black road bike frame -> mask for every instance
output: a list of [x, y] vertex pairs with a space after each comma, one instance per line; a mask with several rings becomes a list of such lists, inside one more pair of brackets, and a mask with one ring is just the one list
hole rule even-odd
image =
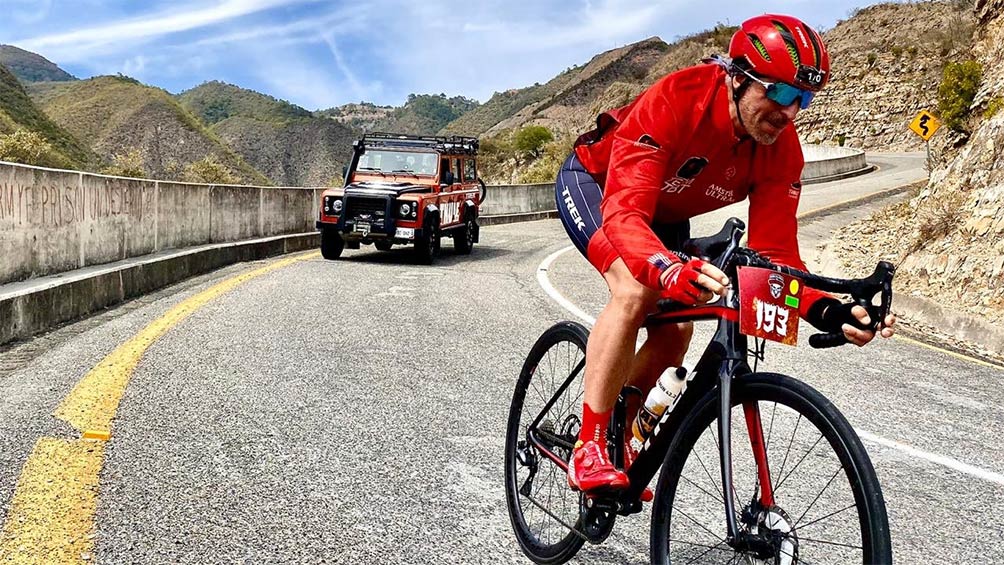
[[[688, 254], [715, 258], [711, 261], [726, 273], [733, 285], [728, 295], [711, 304], [691, 307], [668, 301], [659, 302], [660, 312], [649, 316], [645, 326], [718, 319], [717, 330], [688, 379], [688, 386], [675, 408], [664, 415], [654, 428], [627, 473], [630, 480], [630, 488], [611, 494], [586, 497], [590, 507], [626, 515], [641, 511], [640, 496], [670, 453], [678, 429], [703, 397], [718, 386], [718, 432], [722, 490], [727, 527], [726, 542], [733, 548], [743, 550], [755, 549], [756, 538], [741, 535], [734, 503], [732, 471], [731, 426], [732, 415], [731, 388], [732, 380], [752, 373], [748, 360], [748, 338], [738, 330], [739, 292], [737, 271], [742, 265], [766, 268], [800, 278], [806, 286], [823, 291], [850, 295], [854, 302], [866, 308], [871, 318], [873, 331], [880, 329], [891, 307], [894, 265], [880, 261], [872, 275], [865, 278], [844, 280], [819, 276], [773, 263], [751, 250], [739, 246], [746, 227], [741, 220], [730, 218], [718, 235], [686, 241], [682, 257]], [[567, 462], [546, 446], [560, 446], [570, 453], [574, 445], [552, 430], [542, 430], [538, 426], [562, 394], [584, 369], [585, 361], [581, 360], [527, 429], [528, 442], [567, 472]], [[773, 492], [763, 444], [763, 436], [758, 406], [753, 403], [744, 407], [761, 489], [761, 503], [765, 507], [773, 506]], [[617, 401], [608, 429], [614, 464], [623, 467], [623, 444], [613, 438], [624, 438], [627, 397], [642, 393], [633, 387], [626, 387]], [[842, 333], [811, 335], [809, 344], [817, 348], [838, 346], [847, 342]], [[876, 295], [880, 295], [880, 304], [872, 304]], [[589, 539], [588, 535], [573, 529], [580, 536]]]

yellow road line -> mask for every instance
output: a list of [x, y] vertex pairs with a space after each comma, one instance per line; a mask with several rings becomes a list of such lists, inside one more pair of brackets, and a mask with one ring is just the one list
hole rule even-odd
[[[104, 443], [90, 439], [68, 440], [44, 437], [39, 440], [21, 473], [0, 539], [0, 558], [5, 563], [86, 563], [93, 548], [94, 515], [97, 503], [99, 475], [103, 463]], [[101, 440], [110, 438], [112, 423], [122, 396], [134, 370], [147, 348], [174, 326], [208, 302], [248, 281], [299, 261], [319, 257], [316, 251], [280, 260], [255, 270], [225, 280], [181, 302], [112, 352], [84, 376], [55, 411], [54, 416], [69, 423], [85, 437]]]
[[950, 350], [930, 344], [897, 334], [894, 334], [894, 338], [910, 344], [919, 346], [943, 353], [953, 357], [989, 368], [1004, 371], [1004, 367], [1000, 365], [989, 362], [954, 351]]

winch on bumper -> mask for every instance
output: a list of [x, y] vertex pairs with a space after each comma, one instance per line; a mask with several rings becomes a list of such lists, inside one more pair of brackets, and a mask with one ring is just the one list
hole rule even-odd
[[[423, 230], [416, 225], [419, 202], [412, 200], [400, 200], [388, 195], [356, 195], [347, 192], [342, 198], [340, 214], [334, 226], [346, 242], [372, 243], [382, 241], [402, 244], [411, 243], [423, 235]], [[318, 220], [316, 226], [319, 230], [333, 225]]]

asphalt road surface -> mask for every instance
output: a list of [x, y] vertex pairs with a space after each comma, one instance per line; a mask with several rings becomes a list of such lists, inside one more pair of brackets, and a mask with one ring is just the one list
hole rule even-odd
[[[506, 511], [503, 484], [503, 444], [509, 402], [522, 360], [539, 334], [556, 321], [576, 318], [537, 281], [540, 264], [552, 256], [545, 278], [563, 299], [594, 318], [607, 297], [601, 280], [575, 251], [557, 254], [569, 244], [557, 220], [486, 227], [472, 256], [455, 256], [446, 240], [443, 257], [432, 267], [411, 265], [409, 249], [346, 251], [342, 261], [326, 261], [314, 255], [252, 279], [212, 299], [154, 341], [139, 360], [119, 405], [100, 471], [92, 546], [80, 559], [108, 563], [526, 563], [516, 544]], [[861, 349], [847, 347], [829, 351], [773, 346], [763, 368], [800, 377], [830, 397], [864, 438], [886, 496], [896, 559], [903, 563], [1004, 562], [1004, 413], [1000, 370], [896, 338]], [[79, 432], [51, 415], [82, 377], [117, 347], [178, 304], [218, 283], [271, 262], [234, 266], [191, 280], [0, 353], [0, 509], [8, 519], [14, 488], [37, 441], [43, 437], [77, 439]], [[874, 156], [882, 171], [859, 179], [804, 187], [802, 210], [817, 208], [917, 178], [921, 156]], [[583, 547], [575, 562], [647, 563], [649, 511], [621, 520], [605, 545]], [[694, 221], [694, 234], [715, 231], [727, 214], [745, 215], [741, 207]], [[710, 335], [706, 324], [694, 339], [695, 349]]]

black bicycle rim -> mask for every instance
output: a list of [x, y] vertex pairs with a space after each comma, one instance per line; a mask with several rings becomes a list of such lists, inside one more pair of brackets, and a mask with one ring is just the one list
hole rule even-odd
[[[733, 381], [732, 440], [734, 494], [741, 531], [771, 532], [777, 538], [775, 555], [757, 563], [891, 563], [891, 548], [885, 504], [872, 464], [852, 427], [826, 398], [809, 386], [784, 375], [760, 373]], [[660, 476], [653, 511], [651, 538], [652, 563], [741, 563], [744, 556], [727, 544], [718, 455], [716, 390], [701, 400], [679, 430]], [[775, 498], [775, 507], [768, 510], [757, 504], [759, 489], [742, 403], [754, 401], [758, 404]]]

